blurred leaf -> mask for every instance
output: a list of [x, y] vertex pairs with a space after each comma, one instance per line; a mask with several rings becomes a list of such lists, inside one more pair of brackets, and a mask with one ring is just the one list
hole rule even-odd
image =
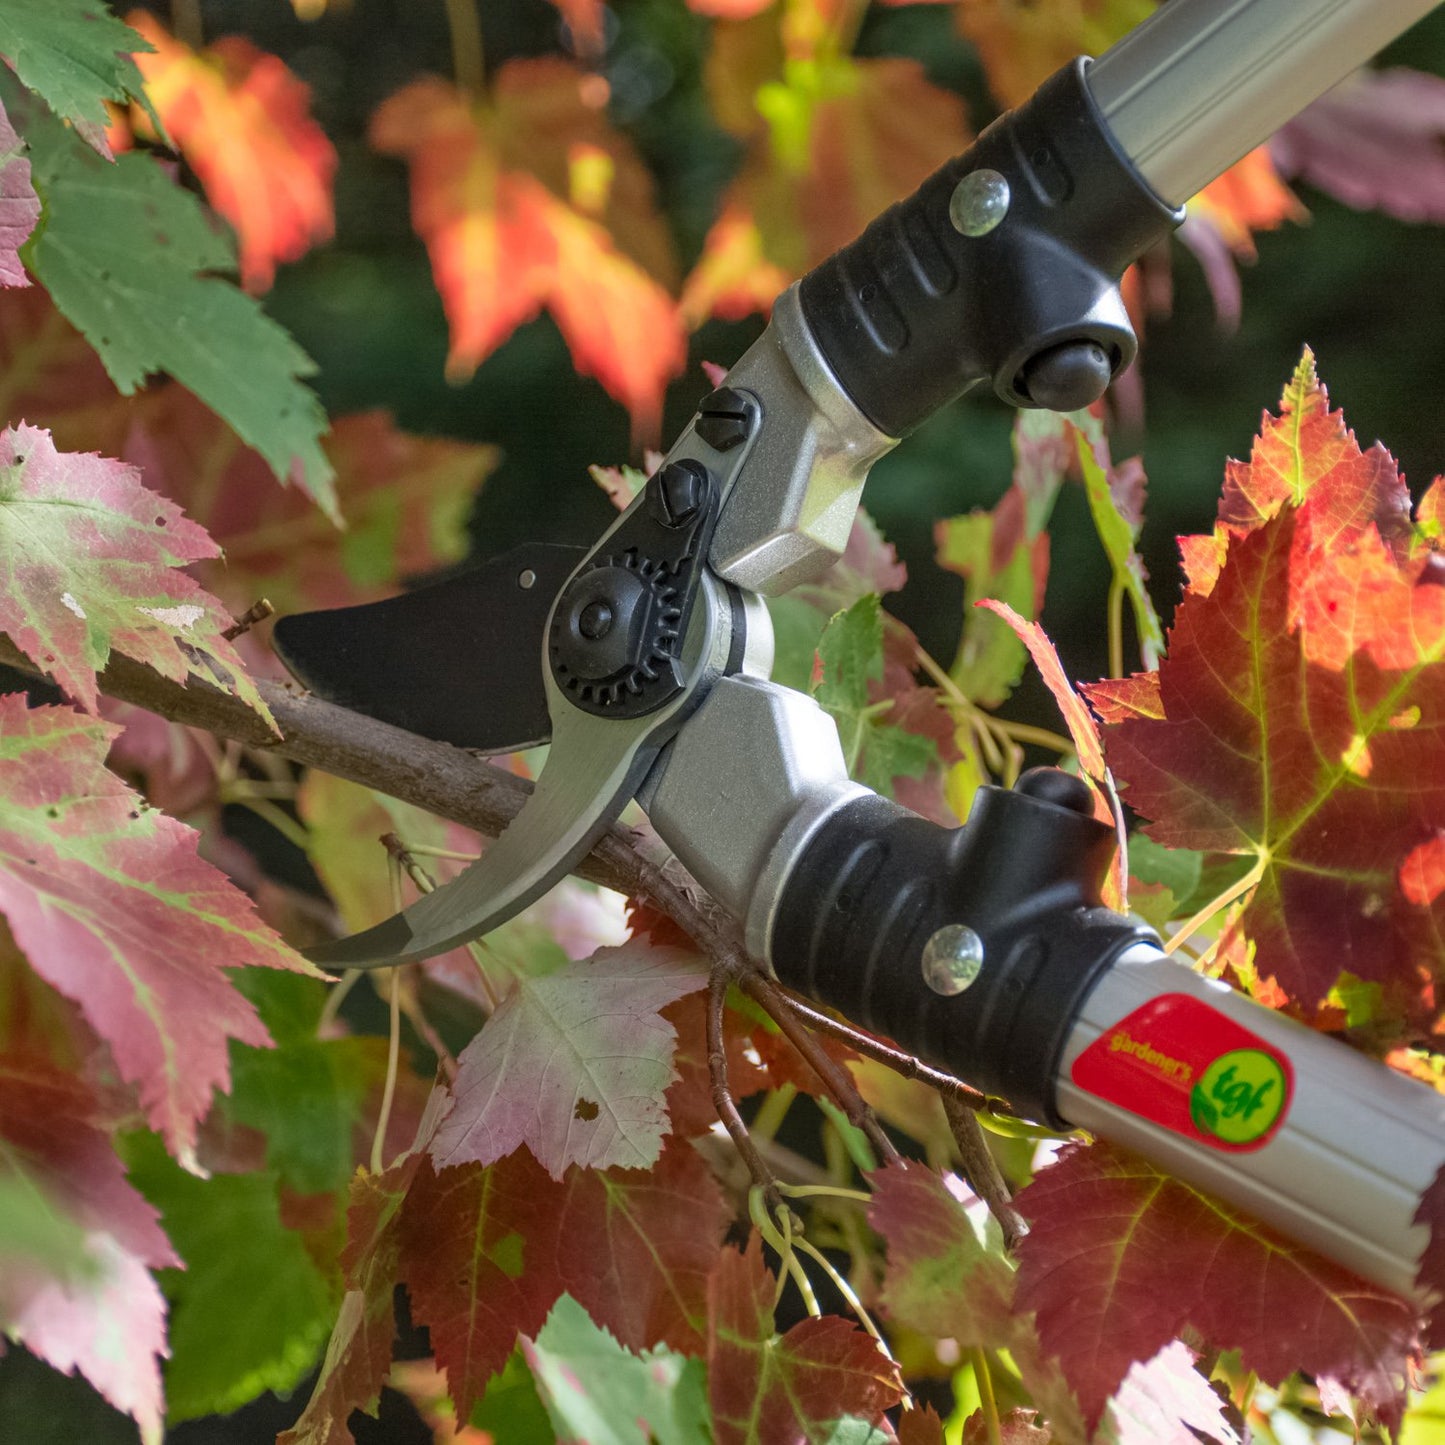
[[267, 1388], [285, 1394], [313, 1367], [331, 1328], [339, 1293], [321, 1274], [300, 1235], [282, 1226], [275, 1176], [268, 1174], [219, 1174], [205, 1180], [186, 1173], [167, 1157], [158, 1139], [137, 1138], [127, 1146], [132, 1178], [160, 1210], [166, 1230], [185, 1262], [185, 1270], [166, 1271], [161, 1278], [171, 1303], [169, 1338], [171, 1358], [166, 1370], [169, 1415], [174, 1421], [231, 1411]]
[[[281, 61], [238, 36], [224, 37], [200, 52], [175, 39], [146, 11], [135, 11], [127, 19], [144, 38], [151, 53], [139, 59], [147, 96], [166, 130], [200, 180], [211, 206], [233, 226], [239, 238], [241, 276], [248, 291], [259, 292], [270, 288], [276, 263], [296, 260], [315, 244], [330, 239], [334, 225], [331, 188], [337, 158], [330, 142], [308, 112], [308, 90]], [[142, 111], [136, 121], [143, 131], [151, 130]]]

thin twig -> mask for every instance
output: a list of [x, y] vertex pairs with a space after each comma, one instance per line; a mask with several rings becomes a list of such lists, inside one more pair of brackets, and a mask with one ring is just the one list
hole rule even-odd
[[818, 1075], [849, 1120], [864, 1133], [882, 1161], [891, 1162], [900, 1159], [899, 1152], [862, 1098], [846, 1069], [830, 1056], [804, 1024], [787, 995], [770, 979], [758, 971], [750, 971], [739, 979], [739, 986], [773, 1018], [788, 1039]]
[[970, 1109], [986, 1108], [993, 1112], [1010, 1112], [1004, 1101], [993, 1099], [954, 1076], [932, 1067], [905, 1051], [894, 1048], [859, 1030], [822, 1012], [790, 989], [780, 986], [780, 990], [810, 1029], [825, 1033], [847, 1044], [859, 1053], [884, 1065], [906, 1078], [919, 1080], [941, 1093], [950, 1094]]
[[1000, 1227], [1006, 1244], [1012, 1250], [1026, 1234], [1026, 1225], [1012, 1203], [1012, 1195], [987, 1144], [975, 1113], [950, 1095], [942, 1095], [942, 1102], [947, 1120], [959, 1151], [963, 1175], [978, 1196], [983, 1200]]
[[714, 967], [710, 975], [706, 1028], [706, 1038], [713, 1104], [718, 1116], [746, 1165], [755, 1185], [762, 1189], [769, 1209], [779, 1207], [782, 1202], [773, 1173], [760, 1154], [738, 1110], [730, 1088], [723, 1032], [723, 1022], [727, 991], [730, 979], [725, 969]]

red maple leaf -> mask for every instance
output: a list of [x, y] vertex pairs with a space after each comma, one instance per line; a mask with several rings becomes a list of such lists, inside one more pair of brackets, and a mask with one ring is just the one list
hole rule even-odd
[[701, 1345], [706, 1280], [726, 1223], [723, 1202], [703, 1160], [689, 1146], [670, 1145], [653, 1171], [571, 1169], [561, 1183], [554, 1180], [522, 1149], [489, 1166], [471, 1164], [435, 1171], [429, 1163], [420, 1169], [400, 1215], [398, 1275], [408, 1285], [417, 1319], [426, 1324], [460, 1416], [465, 1416], [511, 1352], [518, 1333], [535, 1335], [559, 1295], [569, 1293], [628, 1349], [644, 1350], [660, 1342], [695, 1354]]
[[1239, 1349], [1245, 1367], [1273, 1383], [1300, 1369], [1341, 1382], [1386, 1421], [1399, 1421], [1407, 1362], [1414, 1354], [1417, 1320], [1409, 1303], [1278, 1236], [1126, 1152], [1097, 1144], [1069, 1146], [1015, 1201], [1032, 1228], [1020, 1247], [1016, 1307], [1033, 1313], [1044, 1350], [1057, 1356], [1092, 1426], [1136, 1360], [1148, 1360], [1190, 1326], [1217, 1347]]
[[0, 1061], [0, 1182], [38, 1198], [58, 1224], [75, 1231], [81, 1252], [63, 1271], [29, 1257], [9, 1239], [0, 1241], [0, 1330], [61, 1371], [79, 1370], [114, 1407], [134, 1416], [147, 1440], [160, 1438], [163, 1407], [159, 1357], [165, 1354], [165, 1302], [148, 1269], [180, 1264], [159, 1225], [157, 1213], [128, 1182], [112, 1145], [110, 1128], [88, 1086], [44, 1059], [9, 1051]]
[[180, 509], [141, 485], [136, 469], [95, 455], [58, 453], [48, 433], [23, 424], [0, 433], [0, 462], [7, 474], [0, 496], [0, 628], [71, 696], [92, 712], [98, 701], [97, 671], [103, 668], [113, 647], [178, 683], [194, 676], [237, 695], [269, 722], [270, 715], [231, 642], [223, 635], [232, 618], [180, 568], [220, 552], [203, 528], [183, 516]]
[[547, 306], [561, 328], [579, 371], [596, 377], [632, 414], [635, 431], [646, 441], [658, 433], [664, 385], [684, 366], [686, 349], [675, 305], [663, 282], [671, 277], [670, 247], [654, 207], [646, 169], [600, 114], [607, 85], [557, 58], [508, 62], [497, 78], [490, 103], [473, 105], [458, 89], [438, 79], [421, 79], [388, 98], [373, 118], [370, 137], [380, 151], [406, 157], [411, 167], [413, 224], [426, 243], [450, 326], [449, 376], [462, 381], [519, 325]]
[[[239, 239], [242, 280], [255, 293], [270, 288], [277, 262], [294, 261], [334, 232], [332, 180], [336, 165], [335, 149], [310, 115], [308, 90], [281, 61], [238, 36], [222, 38], [199, 53], [171, 36], [151, 14], [137, 10], [126, 19], [154, 48], [154, 53], [136, 54], [148, 97], [168, 133], [198, 177], [212, 206], [235, 228]], [[133, 123], [143, 134], [151, 130], [142, 109], [134, 107]]]
[[1149, 820], [1149, 835], [1167, 845], [1253, 857], [1259, 882], [1225, 928], [1223, 955], [1277, 981], [1290, 999], [1313, 1010], [1342, 971], [1393, 987], [1423, 1004], [1421, 981], [1445, 968], [1442, 899], [1426, 885], [1434, 840], [1445, 823], [1445, 590], [1433, 584], [1434, 554], [1410, 547], [1402, 482], [1382, 449], [1362, 453], [1326, 402], [1307, 356], [1286, 394], [1284, 416], [1267, 420], [1249, 467], [1232, 466], [1209, 568], [1195, 571], [1158, 672], [1085, 689], [1104, 722], [1107, 754], [1131, 804]]
[[23, 694], [0, 695], [0, 910], [36, 972], [79, 1005], [91, 1027], [108, 1043], [121, 1077], [137, 1086], [146, 1116], [180, 1160], [192, 1162], [197, 1120], [208, 1110], [213, 1091], [229, 1081], [228, 1039], [263, 1046], [270, 1041], [253, 1008], [229, 983], [225, 968], [250, 965], [315, 972], [258, 919], [249, 900], [196, 853], [196, 833], [152, 809], [103, 766], [108, 745], [119, 729], [64, 708], [26, 708]]
[[347, 1287], [312, 1396], [296, 1425], [278, 1438], [278, 1445], [349, 1445], [353, 1438], [347, 1422], [356, 1408], [375, 1415], [381, 1391], [391, 1367], [395, 1330], [394, 1297], [400, 1247], [398, 1214], [425, 1160], [423, 1153], [408, 1153], [381, 1175], [358, 1174], [352, 1185], [347, 1220], [348, 1238], [340, 1260]]
[[900, 1400], [904, 1392], [897, 1365], [883, 1354], [874, 1340], [851, 1322], [835, 1316], [805, 1319], [780, 1338], [774, 1332], [773, 1303], [775, 1281], [763, 1262], [760, 1237], [753, 1234], [745, 1253], [728, 1246], [714, 1265], [708, 1295], [708, 1391], [717, 1445], [816, 1445], [830, 1435], [829, 1425], [847, 1415], [878, 1423], [883, 1411]]

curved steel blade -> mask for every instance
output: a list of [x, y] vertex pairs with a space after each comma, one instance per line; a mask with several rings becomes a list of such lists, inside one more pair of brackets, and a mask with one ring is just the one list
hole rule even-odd
[[720, 584], [707, 576], [700, 587], [684, 650], [685, 689], [657, 713], [633, 720], [603, 720], [574, 708], [545, 669], [553, 723], [553, 746], [534, 792], [520, 813], [480, 858], [452, 880], [370, 930], [307, 950], [307, 957], [327, 968], [377, 968], [423, 959], [464, 943], [500, 925], [548, 890], [585, 855], [633, 795], [660, 750], [726, 666], [732, 635], [729, 604]]
[[585, 554], [583, 547], [532, 543], [443, 581], [373, 604], [290, 615], [279, 620], [272, 635], [274, 649], [288, 670], [312, 692], [331, 702], [429, 738], [485, 752], [510, 751], [546, 740], [551, 731], [541, 655], [547, 621], [554, 599]]

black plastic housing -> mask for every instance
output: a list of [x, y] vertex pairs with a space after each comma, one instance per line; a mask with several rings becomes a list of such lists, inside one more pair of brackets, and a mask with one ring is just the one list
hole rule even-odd
[[[1027, 393], [1029, 362], [1070, 343], [1101, 346], [1114, 376], [1131, 361], [1137, 346], [1117, 285], [1126, 267], [1178, 225], [1184, 213], [1161, 202], [1115, 143], [1084, 81], [1087, 60], [1081, 59], [1053, 75], [1026, 104], [996, 120], [963, 155], [946, 164], [909, 197], [882, 214], [852, 243], [815, 268], [800, 283], [800, 300], [809, 327], [843, 388], [872, 423], [890, 436], [904, 436], [951, 399], [984, 380], [1015, 406], [1040, 404]], [[950, 198], [963, 176], [985, 167], [1007, 179], [1011, 200], [1004, 220], [984, 236], [964, 237], [949, 220]]]
[[[1158, 942], [1153, 931], [1101, 906], [1100, 893], [1116, 845], [1113, 830], [1071, 806], [1023, 791], [982, 787], [966, 824], [957, 830], [941, 827], [884, 798], [869, 796], [848, 804], [826, 820], [794, 867], [779, 903], [768, 951], [780, 980], [992, 1094], [1006, 1098], [1019, 1114], [1057, 1127], [1064, 1124], [1053, 1106], [1053, 1078], [1073, 1020], [1090, 988], [1127, 947], [1141, 941]], [[983, 942], [982, 972], [966, 990], [949, 998], [934, 992], [923, 979], [922, 949], [933, 934], [948, 924], [966, 924]], [[1024, 787], [1060, 796], [1036, 775]]]

